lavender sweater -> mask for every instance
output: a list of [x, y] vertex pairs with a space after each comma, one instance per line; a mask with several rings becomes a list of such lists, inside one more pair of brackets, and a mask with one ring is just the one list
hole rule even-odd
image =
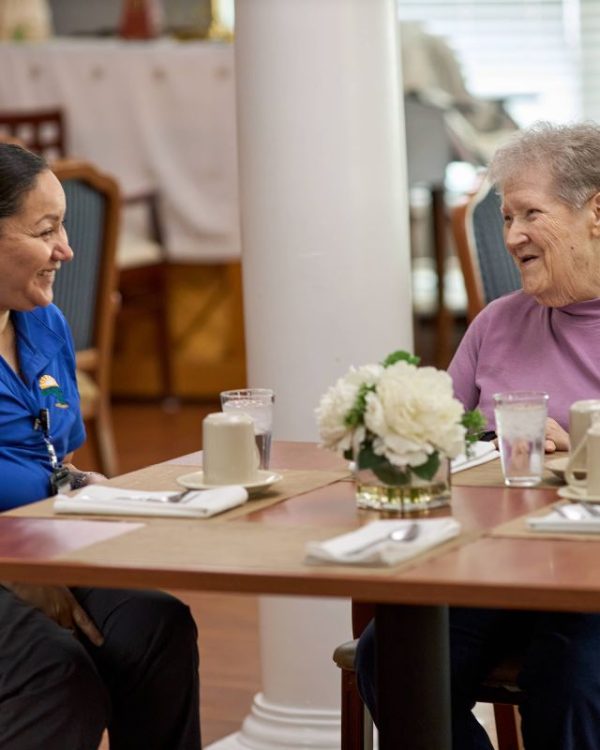
[[492, 397], [494, 393], [515, 390], [537, 390], [549, 393], [549, 415], [568, 431], [569, 407], [577, 399], [600, 398], [600, 298], [557, 308], [543, 306], [520, 290], [491, 302], [475, 319], [469, 327], [448, 369], [454, 383], [455, 394], [468, 410], [479, 406], [488, 421], [488, 429], [495, 429]]

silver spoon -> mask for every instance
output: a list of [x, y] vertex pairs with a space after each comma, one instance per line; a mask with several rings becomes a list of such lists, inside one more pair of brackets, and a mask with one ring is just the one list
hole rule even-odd
[[389, 541], [398, 542], [407, 542], [415, 539], [419, 533], [419, 526], [415, 521], [410, 524], [402, 528], [393, 530], [384, 537], [367, 543], [359, 547], [355, 548], [348, 554], [353, 555], [363, 553], [364, 551], [382, 544]]

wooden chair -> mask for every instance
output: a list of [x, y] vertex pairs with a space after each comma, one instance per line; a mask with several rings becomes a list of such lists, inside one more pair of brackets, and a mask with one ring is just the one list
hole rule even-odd
[[[159, 195], [153, 191], [124, 199], [124, 206], [132, 211], [141, 210], [144, 227], [138, 232], [122, 231], [117, 250], [117, 265], [119, 269], [119, 289], [122, 304], [119, 315], [124, 325], [122, 336], [130, 329], [126, 324], [131, 320], [131, 327], [146, 316], [151, 316], [153, 323], [154, 346], [162, 397], [166, 399], [172, 397], [174, 391], [172, 371], [172, 346], [169, 322], [169, 273], [170, 267], [165, 250], [164, 234], [159, 212]], [[117, 330], [117, 350], [124, 343]]]
[[66, 156], [66, 127], [63, 113], [60, 108], [49, 108], [23, 111], [6, 111], [0, 112], [0, 136], [6, 138], [14, 138], [26, 148], [43, 156], [49, 161]]
[[121, 201], [118, 184], [113, 178], [100, 172], [89, 162], [71, 160], [58, 160], [50, 166], [63, 185], [67, 201], [66, 228], [75, 256], [72, 262], [64, 265], [56, 278], [54, 289], [54, 301], [62, 310], [70, 325], [74, 338], [83, 417], [86, 423], [89, 438], [100, 470], [108, 476], [118, 474], [110, 407], [110, 377], [115, 314], [118, 300], [117, 290], [116, 249], [120, 218]]
[[[522, 694], [516, 682], [517, 675], [520, 668], [520, 658], [515, 656], [496, 664], [480, 685], [476, 698], [477, 703], [493, 703], [498, 745], [498, 750], [523, 750], [515, 711], [522, 698]], [[373, 725], [370, 716], [359, 695], [354, 667], [357, 639], [342, 644], [335, 649], [332, 659], [341, 670], [341, 750], [372, 750]], [[352, 611], [354, 635], [359, 635], [372, 617], [374, 612], [372, 605], [353, 602]]]
[[519, 273], [505, 246], [503, 236], [503, 221], [500, 209], [500, 198], [488, 181], [484, 180], [477, 192], [471, 197], [466, 199], [453, 209], [451, 219], [453, 236], [466, 287], [468, 304], [467, 315], [470, 322], [491, 300], [520, 288], [521, 284]]

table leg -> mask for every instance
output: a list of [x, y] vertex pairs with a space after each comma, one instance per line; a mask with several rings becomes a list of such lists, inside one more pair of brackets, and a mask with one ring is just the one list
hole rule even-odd
[[377, 651], [379, 748], [385, 750], [451, 750], [448, 607], [393, 605], [377, 605], [375, 619]]

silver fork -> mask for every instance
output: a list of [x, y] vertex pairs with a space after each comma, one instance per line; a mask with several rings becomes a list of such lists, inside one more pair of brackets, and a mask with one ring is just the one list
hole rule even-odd
[[388, 541], [401, 542], [406, 542], [414, 540], [419, 535], [419, 526], [415, 521], [410, 524], [402, 528], [394, 530], [382, 538], [369, 542], [359, 547], [353, 549], [348, 555], [354, 555], [359, 554], [373, 547], [378, 546]]
[[170, 503], [176, 503], [185, 502], [185, 496], [197, 490], [187, 489], [184, 491], [164, 497], [152, 497], [140, 495], [135, 497], [129, 496], [124, 496], [113, 498], [116, 500], [144, 500], [149, 502]]

